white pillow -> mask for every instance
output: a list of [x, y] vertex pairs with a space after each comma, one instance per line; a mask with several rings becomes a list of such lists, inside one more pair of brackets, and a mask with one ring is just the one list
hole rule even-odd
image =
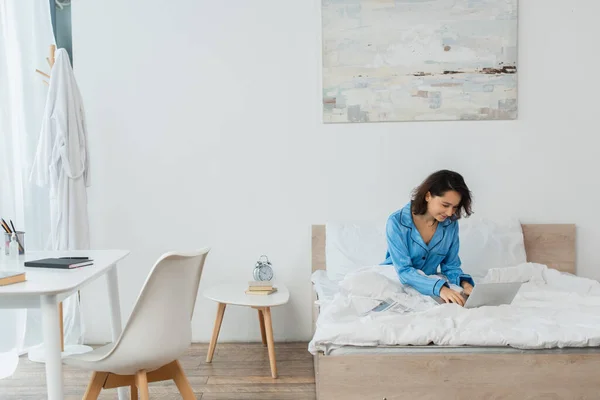
[[344, 222], [330, 223], [326, 224], [326, 258], [327, 274], [329, 279], [338, 281], [344, 278], [347, 273], [361, 267], [378, 264], [384, 261], [387, 249], [386, 232], [386, 220], [376, 222], [342, 223]]
[[463, 272], [471, 275], [475, 280], [485, 277], [489, 269], [494, 268], [512, 267], [526, 262], [526, 257], [523, 234], [520, 222], [516, 219], [501, 221], [491, 221], [486, 219], [469, 217], [459, 220], [459, 232], [460, 246], [459, 255], [461, 259]]
[[339, 283], [339, 287], [349, 294], [355, 296], [373, 298], [381, 300], [392, 298], [395, 294], [404, 292], [403, 286], [398, 279], [392, 266], [368, 266], [370, 267], [359, 268], [353, 272], [346, 275], [343, 280]]
[[[495, 221], [474, 217], [459, 219], [460, 256], [462, 263], [462, 268], [464, 272], [472, 275], [475, 280], [484, 278], [490, 268], [500, 268], [514, 266], [527, 262], [521, 225], [517, 219]], [[361, 267], [378, 264], [384, 261], [387, 248], [385, 221], [371, 222], [335, 222], [326, 224], [326, 256], [327, 274], [330, 280], [339, 281], [345, 277], [347, 273]]]
[[330, 301], [339, 291], [339, 284], [329, 279], [329, 278], [325, 270], [316, 270], [311, 276], [311, 280], [313, 284], [319, 301]]

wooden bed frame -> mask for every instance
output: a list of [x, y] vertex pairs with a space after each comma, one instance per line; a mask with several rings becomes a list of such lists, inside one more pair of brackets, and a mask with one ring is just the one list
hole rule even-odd
[[[519, 399], [600, 399], [600, 348], [583, 348], [536, 350], [521, 350], [510, 348], [455, 347], [451, 349], [435, 346], [402, 346], [402, 353], [367, 353], [340, 355], [326, 355], [320, 352], [314, 357], [317, 400], [338, 399], [342, 400], [457, 399]], [[523, 224], [523, 229], [527, 260], [547, 265], [558, 270], [575, 274], [576, 269], [575, 234], [575, 224]], [[325, 225], [312, 225], [312, 270], [326, 269], [325, 250]], [[314, 322], [318, 315], [318, 308], [315, 304], [313, 315]]]

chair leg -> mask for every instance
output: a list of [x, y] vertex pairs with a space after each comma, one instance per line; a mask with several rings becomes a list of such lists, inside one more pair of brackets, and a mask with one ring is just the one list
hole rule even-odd
[[94, 371], [92, 375], [86, 391], [83, 397], [83, 400], [95, 400], [97, 399], [106, 380], [109, 374], [105, 372], [98, 372]]
[[149, 391], [148, 386], [147, 375], [145, 370], [141, 370], [136, 373], [135, 382], [136, 380], [136, 385], [139, 391], [140, 397], [141, 400], [149, 400]]
[[137, 386], [134, 384], [130, 386], [130, 394], [131, 400], [138, 400], [138, 393]]
[[171, 374], [172, 372], [172, 378], [177, 386], [179, 391], [182, 396], [183, 400], [195, 400], [196, 397], [190, 384], [179, 361], [176, 360], [170, 364]]

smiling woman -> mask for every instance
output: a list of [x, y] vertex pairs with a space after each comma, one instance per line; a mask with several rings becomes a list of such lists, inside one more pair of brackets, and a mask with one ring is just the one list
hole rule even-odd
[[[450, 284], [462, 287], [464, 294], [468, 296], [475, 285], [473, 279], [462, 271], [459, 255], [458, 219], [472, 214], [471, 205], [471, 194], [462, 176], [454, 171], [441, 170], [430, 175], [414, 191], [412, 199], [406, 206], [392, 214], [388, 219], [386, 226], [386, 233], [388, 248], [384, 265], [393, 265], [402, 283], [410, 285], [423, 294], [441, 297], [444, 301], [464, 305], [464, 298], [458, 291], [451, 288]], [[439, 265], [443, 277], [435, 275]]]

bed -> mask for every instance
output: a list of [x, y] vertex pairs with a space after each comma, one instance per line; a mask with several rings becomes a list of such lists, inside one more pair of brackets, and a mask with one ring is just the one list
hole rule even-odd
[[[600, 348], [594, 347], [533, 350], [524, 350], [507, 347], [442, 346], [398, 346], [373, 348], [369, 349], [347, 346], [332, 353], [317, 352], [314, 357], [317, 398], [321, 400], [338, 399], [384, 400], [403, 399], [438, 399], [442, 398], [463, 399], [600, 399]], [[575, 226], [571, 224], [523, 224], [522, 229], [527, 261], [546, 265], [551, 268], [572, 274], [576, 274]], [[312, 225], [312, 272], [326, 269], [325, 251], [326, 233], [325, 225]], [[313, 309], [313, 323], [317, 320], [319, 310], [316, 304]]]

